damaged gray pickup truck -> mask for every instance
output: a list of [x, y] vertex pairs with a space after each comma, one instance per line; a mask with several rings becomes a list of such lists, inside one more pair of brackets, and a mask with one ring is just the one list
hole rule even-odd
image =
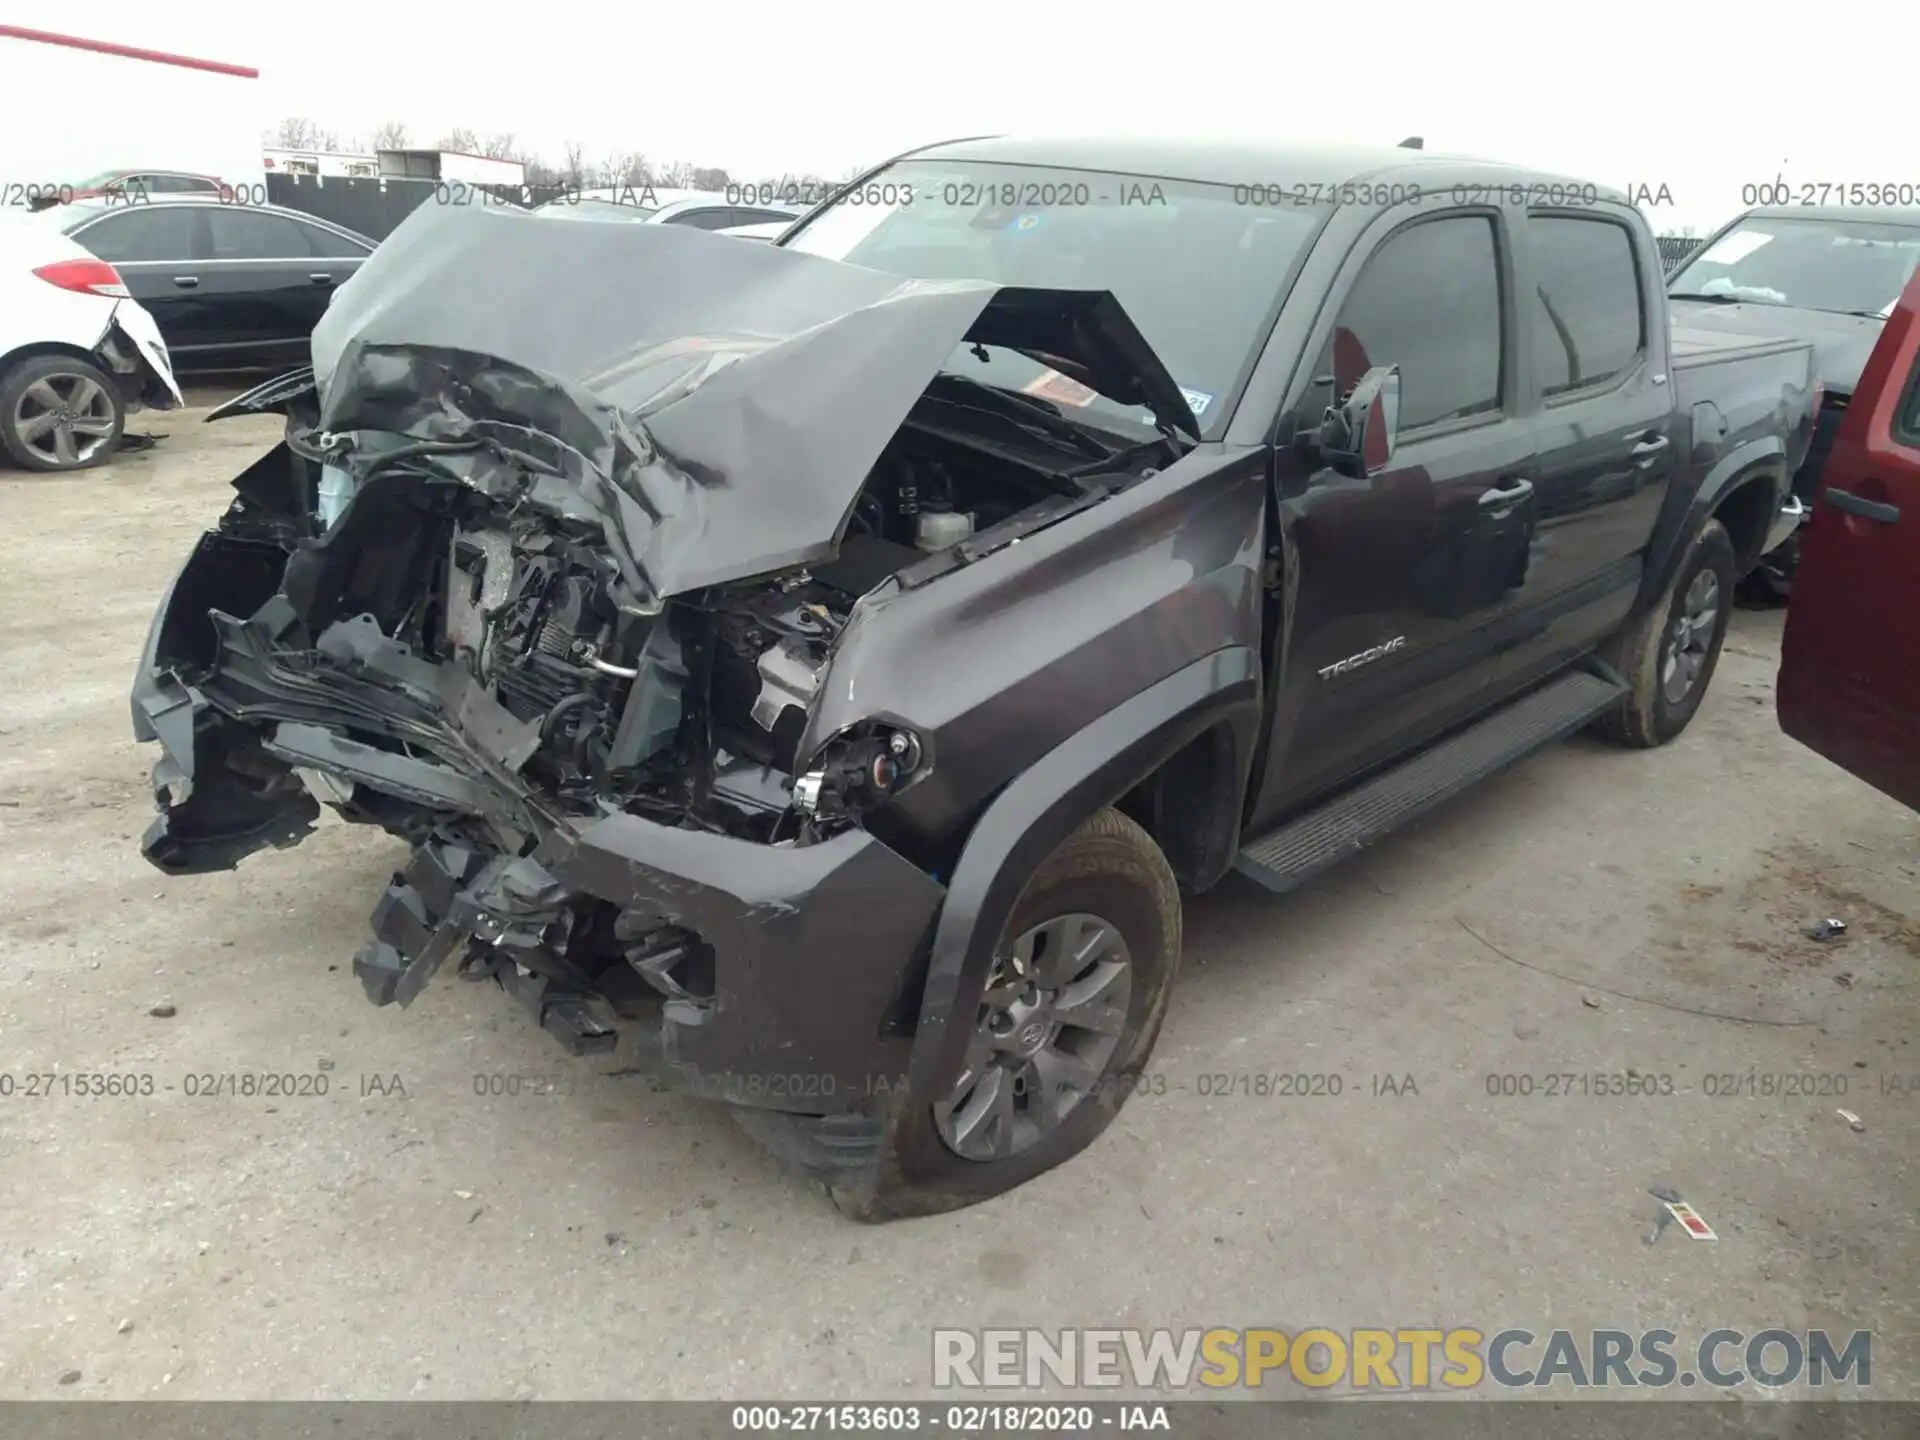
[[949, 1210], [1019, 1185], [1089, 1145], [1138, 1083], [1165, 1014], [1181, 950], [1181, 899], [1233, 871], [1283, 891], [1483, 776], [1583, 726], [1652, 747], [1685, 728], [1711, 679], [1735, 577], [1753, 558], [1809, 440], [1815, 389], [1806, 345], [1670, 329], [1654, 237], [1624, 198], [1577, 182], [1407, 150], [1358, 153], [997, 139], [942, 144], [886, 163], [768, 247], [689, 230], [422, 206], [342, 289], [312, 339], [312, 364], [217, 411], [285, 413], [285, 441], [247, 469], [159, 607], [132, 692], [135, 733], [161, 748], [146, 856], [171, 875], [212, 871], [306, 835], [324, 805], [410, 843], [352, 967], [374, 1003], [408, 1005], [441, 970], [499, 984], [572, 1053], [638, 1055], [676, 1085], [719, 1100], [862, 1219]]

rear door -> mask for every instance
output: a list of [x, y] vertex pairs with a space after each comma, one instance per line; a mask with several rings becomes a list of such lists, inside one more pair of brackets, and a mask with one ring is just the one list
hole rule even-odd
[[1785, 629], [1777, 692], [1778, 719], [1785, 732], [1911, 808], [1920, 809], [1920, 272], [1908, 284], [1869, 361], [1835, 440], [1805, 534]]
[[1515, 692], [1581, 655], [1619, 624], [1637, 595], [1647, 547], [1674, 470], [1673, 403], [1658, 256], [1626, 206], [1530, 210], [1525, 221], [1529, 243], [1520, 249], [1519, 280], [1525, 407], [1533, 417], [1535, 456], [1531, 473], [1536, 521], [1509, 648], [1495, 682], [1497, 693]]
[[212, 245], [204, 284], [219, 297], [235, 365], [304, 364], [311, 333], [337, 286], [354, 271], [366, 252], [331, 231], [277, 211], [245, 206], [218, 205], [207, 209]]

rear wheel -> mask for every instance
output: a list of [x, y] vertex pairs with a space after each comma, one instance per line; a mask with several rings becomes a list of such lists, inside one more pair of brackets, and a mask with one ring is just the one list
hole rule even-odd
[[879, 1174], [861, 1187], [834, 1186], [834, 1201], [846, 1213], [865, 1222], [945, 1212], [1004, 1193], [1079, 1153], [1111, 1123], [1152, 1053], [1177, 970], [1182, 930], [1177, 880], [1160, 849], [1137, 823], [1109, 808], [1077, 830], [1037, 869], [1003, 931], [973, 1014], [966, 1057], [933, 1098], [905, 1096], [887, 1124], [891, 1143]]
[[1600, 652], [1628, 682], [1630, 692], [1619, 708], [1594, 722], [1594, 733], [1630, 746], [1646, 748], [1666, 743], [1687, 727], [1701, 703], [1716, 666], [1730, 616], [1734, 589], [1735, 557], [1730, 535], [1718, 520], [1709, 520], [1691, 542], [1663, 599], [1614, 637]]
[[117, 449], [125, 421], [125, 408], [113, 379], [89, 361], [63, 355], [40, 355], [21, 362], [0, 381], [0, 444], [17, 464], [31, 471], [46, 473], [82, 469], [101, 463]]

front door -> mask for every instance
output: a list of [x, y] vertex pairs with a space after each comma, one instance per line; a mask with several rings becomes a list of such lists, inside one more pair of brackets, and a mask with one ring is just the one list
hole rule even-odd
[[104, 215], [71, 232], [71, 238], [117, 269], [130, 294], [152, 315], [177, 369], [191, 368], [194, 358], [212, 343], [216, 319], [199, 285], [199, 265], [205, 254], [206, 232], [195, 207], [137, 201], [116, 202]]
[[1423, 214], [1409, 206], [1410, 219], [1391, 212], [1361, 244], [1335, 284], [1307, 390], [1292, 410], [1307, 430], [1335, 391], [1344, 396], [1370, 367], [1397, 365], [1402, 377], [1397, 449], [1383, 472], [1357, 479], [1321, 467], [1312, 447], [1286, 446], [1275, 456], [1281, 533], [1291, 592], [1269, 759], [1249, 821], [1254, 829], [1467, 717], [1480, 708], [1499, 651], [1490, 624], [1505, 612], [1523, 569], [1534, 526], [1531, 429], [1519, 415], [1512, 353], [1512, 273], [1504, 212], [1492, 207]]
[[1778, 717], [1785, 732], [1904, 804], [1920, 810], [1920, 278], [1910, 280], [1863, 373], [1834, 443], [1804, 535], [1784, 636], [1777, 690]]

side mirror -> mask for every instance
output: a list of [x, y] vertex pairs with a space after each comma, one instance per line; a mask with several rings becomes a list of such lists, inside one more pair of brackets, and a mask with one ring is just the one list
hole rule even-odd
[[1396, 365], [1370, 368], [1343, 401], [1326, 409], [1317, 437], [1323, 463], [1359, 479], [1377, 474], [1389, 465], [1395, 447], [1400, 403], [1400, 375]]

